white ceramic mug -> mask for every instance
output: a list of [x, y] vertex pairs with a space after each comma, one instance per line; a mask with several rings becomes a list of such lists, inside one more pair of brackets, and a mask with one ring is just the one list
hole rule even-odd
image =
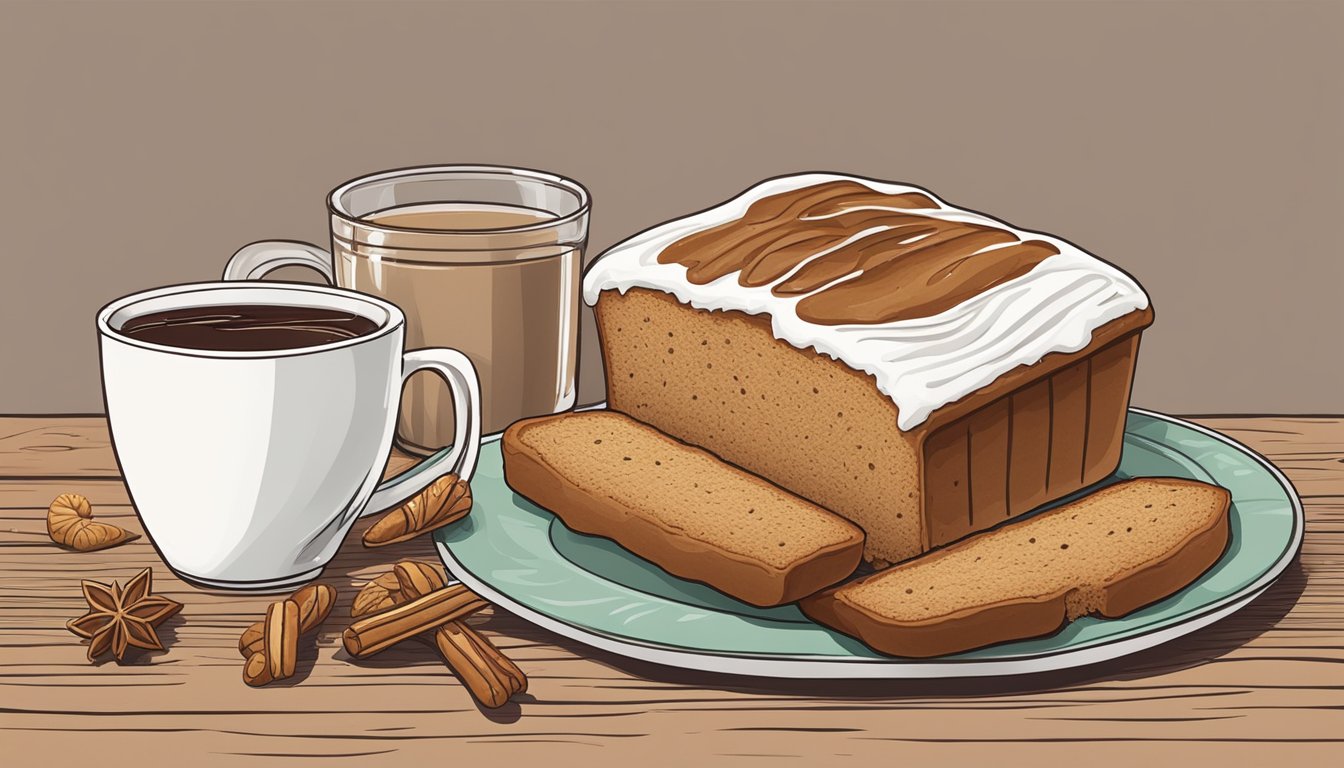
[[[104, 395], [115, 453], [136, 510], [156, 549], [174, 573], [210, 588], [284, 590], [318, 576], [361, 513], [381, 511], [411, 496], [447, 471], [468, 479], [474, 470], [480, 439], [480, 393], [474, 367], [462, 353], [442, 347], [403, 352], [405, 317], [397, 307], [379, 299], [345, 290], [300, 284], [220, 282], [170, 286], [120, 298], [97, 313]], [[129, 320], [152, 312], [220, 305], [268, 305], [314, 307], [354, 313], [372, 321], [377, 329], [365, 335], [321, 345], [270, 351], [228, 351], [189, 349], [151, 343], [119, 332]], [[432, 370], [450, 386], [456, 410], [455, 442], [388, 483], [378, 485], [390, 453], [404, 379], [418, 370]]]

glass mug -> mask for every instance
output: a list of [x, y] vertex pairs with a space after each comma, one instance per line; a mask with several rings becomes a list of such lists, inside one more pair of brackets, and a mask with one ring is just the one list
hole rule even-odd
[[[481, 379], [482, 433], [496, 434], [518, 419], [568, 410], [575, 404], [580, 271], [588, 230], [590, 195], [575, 181], [540, 171], [482, 165], [447, 165], [386, 171], [346, 182], [328, 194], [332, 252], [299, 241], [263, 241], [244, 246], [229, 259], [224, 280], [255, 280], [282, 266], [304, 266], [316, 270], [331, 284], [380, 297], [400, 307], [407, 316], [406, 347], [447, 347], [460, 350], [472, 360]], [[426, 455], [452, 443], [455, 414], [449, 390], [439, 379], [421, 376], [408, 381], [397, 428], [397, 445], [412, 453]]]

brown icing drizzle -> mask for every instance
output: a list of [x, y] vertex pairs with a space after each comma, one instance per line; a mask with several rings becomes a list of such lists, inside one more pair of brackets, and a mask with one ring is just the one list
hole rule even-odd
[[[770, 289], [780, 297], [808, 294], [797, 304], [797, 314], [805, 321], [820, 325], [871, 324], [919, 318], [941, 313], [994, 286], [1023, 275], [1059, 250], [1041, 239], [1021, 241], [1015, 233], [993, 226], [950, 221], [921, 214], [917, 211], [940, 208], [934, 200], [920, 193], [883, 194], [855, 181], [833, 181], [774, 195], [755, 201], [739, 219], [688, 236], [666, 247], [657, 261], [685, 265], [689, 282], [702, 285], [736, 272], [741, 286], [757, 287], [774, 283], [797, 268], [796, 272]], [[860, 231], [877, 230], [856, 239]]]

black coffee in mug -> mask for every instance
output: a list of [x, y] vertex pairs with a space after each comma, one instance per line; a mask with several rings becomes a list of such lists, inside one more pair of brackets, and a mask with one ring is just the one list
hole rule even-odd
[[317, 346], [367, 335], [379, 328], [372, 320], [362, 316], [327, 308], [274, 305], [248, 305], [244, 304], [184, 308], [148, 313], [129, 320], [119, 330], [123, 335], [150, 343], [187, 349], [222, 351], [271, 351]]

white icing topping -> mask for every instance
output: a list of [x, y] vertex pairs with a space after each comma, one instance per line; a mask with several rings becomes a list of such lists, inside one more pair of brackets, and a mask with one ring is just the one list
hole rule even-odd
[[[802, 174], [765, 181], [717, 207], [649, 229], [609, 249], [593, 263], [584, 278], [584, 300], [595, 305], [601, 291], [640, 287], [663, 291], [696, 308], [769, 315], [774, 336], [800, 349], [813, 348], [875, 378], [878, 389], [891, 398], [898, 408], [898, 427], [907, 431], [923, 423], [932, 412], [987, 385], [1015, 367], [1037, 363], [1049, 352], [1076, 352], [1089, 345], [1094, 330], [1130, 312], [1148, 307], [1148, 298], [1139, 285], [1123, 272], [1059, 238], [1019, 229], [980, 214], [952, 207], [921, 188], [833, 174]], [[1026, 274], [993, 287], [935, 316], [876, 324], [820, 325], [801, 320], [795, 306], [807, 295], [777, 296], [771, 293], [772, 283], [756, 287], [741, 286], [736, 271], [704, 285], [688, 282], [684, 265], [657, 263], [658, 255], [669, 245], [689, 235], [742, 217], [751, 203], [768, 196], [836, 180], [853, 180], [885, 194], [920, 193], [938, 202], [939, 209], [918, 209], [919, 215], [992, 226], [1013, 232], [1021, 239], [1045, 240], [1061, 251], [1044, 259]]]

